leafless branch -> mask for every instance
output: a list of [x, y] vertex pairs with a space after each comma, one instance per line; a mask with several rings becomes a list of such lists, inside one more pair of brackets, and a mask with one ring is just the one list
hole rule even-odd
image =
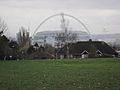
[[8, 29], [7, 25], [4, 21], [4, 19], [3, 21], [1, 17], [0, 19], [0, 35], [4, 34], [7, 30]]

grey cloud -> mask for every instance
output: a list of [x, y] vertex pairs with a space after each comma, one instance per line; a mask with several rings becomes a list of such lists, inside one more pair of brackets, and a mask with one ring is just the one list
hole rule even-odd
[[75, 9], [120, 9], [120, 0], [0, 0], [0, 5], [5, 6], [17, 7], [21, 7], [25, 8], [23, 7], [32, 8], [42, 8], [57, 9], [72, 9], [70, 8]]

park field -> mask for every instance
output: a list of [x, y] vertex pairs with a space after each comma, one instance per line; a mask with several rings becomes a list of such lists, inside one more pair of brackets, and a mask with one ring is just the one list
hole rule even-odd
[[120, 59], [118, 58], [100, 58], [96, 59], [84, 59], [64, 60], [30, 60], [12, 61], [0, 61], [0, 90], [120, 90]]

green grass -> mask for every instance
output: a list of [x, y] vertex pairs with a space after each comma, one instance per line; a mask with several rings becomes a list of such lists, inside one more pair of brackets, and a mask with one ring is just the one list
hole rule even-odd
[[103, 59], [85, 59], [79, 60], [81, 59], [75, 60], [32, 60], [14, 61], [0, 61], [0, 90], [120, 90], [120, 59], [116, 58], [106, 59], [107, 58]]

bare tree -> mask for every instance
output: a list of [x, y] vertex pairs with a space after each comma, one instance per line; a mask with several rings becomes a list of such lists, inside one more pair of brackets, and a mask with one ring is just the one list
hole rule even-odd
[[25, 49], [29, 48], [30, 44], [30, 38], [28, 30], [23, 27], [22, 26], [17, 34], [17, 40], [21, 50], [27, 50]]
[[4, 19], [3, 21], [1, 17], [0, 20], [0, 37], [6, 30], [7, 32], [8, 27], [7, 29], [7, 25], [4, 21]]
[[20, 46], [24, 46], [29, 40], [30, 39], [29, 36], [29, 32], [27, 31], [28, 30], [23, 27], [21, 27], [19, 31], [19, 33], [17, 33], [17, 39]]
[[66, 20], [64, 17], [64, 14], [61, 14], [62, 18], [61, 23], [61, 27], [63, 31], [63, 32], [58, 34], [55, 38], [55, 40], [59, 43], [55, 44], [59, 47], [57, 48], [61, 47], [60, 48], [64, 46], [66, 46], [66, 55], [68, 59], [69, 57], [69, 48], [68, 43], [71, 43], [76, 42], [77, 36], [77, 34], [75, 33], [70, 32], [69, 21], [70, 20]]
[[[56, 42], [60, 44], [60, 48], [61, 47], [65, 45], [66, 38], [65, 33], [59, 33], [55, 38], [56, 41], [58, 41]], [[77, 41], [77, 34], [72, 32], [69, 32], [67, 35], [67, 43], [72, 43]]]

